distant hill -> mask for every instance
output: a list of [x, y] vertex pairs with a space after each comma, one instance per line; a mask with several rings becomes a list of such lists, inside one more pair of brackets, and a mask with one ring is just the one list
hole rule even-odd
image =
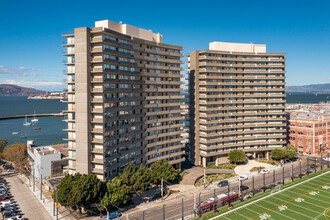
[[40, 90], [35, 90], [37, 89], [23, 87], [15, 85], [9, 84], [0, 84], [0, 96], [18, 96], [43, 95], [48, 93], [48, 92]]
[[286, 86], [286, 92], [290, 92], [292, 93], [296, 92], [311, 93], [329, 93], [330, 95], [330, 83], [326, 83], [328, 84], [315, 84], [300, 86]]

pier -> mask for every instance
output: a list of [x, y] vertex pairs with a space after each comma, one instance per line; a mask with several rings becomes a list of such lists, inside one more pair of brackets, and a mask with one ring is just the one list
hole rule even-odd
[[47, 117], [51, 116], [56, 117], [62, 117], [66, 115], [62, 113], [46, 113], [44, 114], [34, 114], [36, 115], [32, 114], [24, 115], [6, 116], [0, 116], [0, 120], [13, 119], [19, 118], [23, 118], [28, 117], [28, 118], [36, 116], [34, 117]]

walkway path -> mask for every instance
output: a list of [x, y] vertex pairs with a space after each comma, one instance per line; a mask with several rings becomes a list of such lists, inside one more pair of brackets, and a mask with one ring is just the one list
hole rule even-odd
[[[185, 175], [180, 183], [180, 185], [194, 185], [195, 181], [200, 177], [204, 175], [204, 169], [201, 167], [194, 167], [187, 170], [185, 170], [189, 173]], [[234, 173], [234, 170], [228, 169], [205, 169], [207, 175], [208, 174], [212, 174], [227, 173]]]
[[252, 175], [256, 174], [256, 172], [250, 173], [250, 169], [254, 168], [252, 167], [257, 167], [261, 166], [271, 170], [276, 168], [277, 166], [272, 165], [265, 163], [261, 163], [254, 160], [248, 160], [248, 163], [244, 165], [240, 165], [235, 168], [234, 170], [237, 175]]

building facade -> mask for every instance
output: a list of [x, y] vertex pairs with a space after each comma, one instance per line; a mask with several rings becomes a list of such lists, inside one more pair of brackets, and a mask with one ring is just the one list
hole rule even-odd
[[52, 164], [57, 161], [63, 163], [61, 159], [62, 157], [61, 152], [56, 150], [51, 146], [42, 146], [38, 147], [33, 144], [33, 140], [28, 140], [27, 143], [27, 148], [28, 158], [31, 165], [31, 172], [40, 183], [42, 177], [42, 179], [43, 179], [52, 175], [52, 168], [53, 170]]
[[183, 160], [184, 146], [181, 142], [182, 123], [183, 117], [180, 108], [182, 96], [180, 94], [183, 75], [180, 74], [182, 61], [181, 60], [183, 47], [162, 43], [162, 35], [146, 30], [125, 24], [105, 20], [96, 22], [94, 28], [76, 28], [73, 34], [63, 35], [67, 38], [64, 54], [67, 58], [68, 92], [68, 108], [67, 113], [68, 133], [69, 164], [66, 169], [70, 173], [95, 173], [99, 179], [105, 180], [116, 175], [126, 167], [129, 163], [151, 165], [154, 161], [166, 159], [178, 169]]
[[317, 155], [327, 154], [329, 151], [330, 145], [330, 115], [323, 114], [323, 115], [311, 113], [301, 112], [303, 113], [294, 113], [290, 114], [289, 118], [288, 129], [288, 142], [292, 145], [296, 147], [298, 152], [302, 154]]
[[189, 58], [190, 129], [190, 137], [191, 147], [190, 156], [196, 165], [206, 166], [213, 164], [217, 165], [228, 161], [227, 157], [230, 150], [241, 149], [255, 157], [268, 158], [270, 150], [283, 147], [286, 143], [285, 93], [285, 53], [266, 53], [266, 45], [212, 42], [208, 50], [192, 51]]

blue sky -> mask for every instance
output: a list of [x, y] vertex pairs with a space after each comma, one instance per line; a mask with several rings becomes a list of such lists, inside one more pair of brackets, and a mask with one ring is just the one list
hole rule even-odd
[[12, 83], [24, 86], [48, 90], [59, 90], [63, 88], [62, 80], [66, 78], [61, 71], [66, 68], [62, 65], [62, 43], [65, 39], [60, 35], [64, 32], [72, 32], [75, 27], [94, 26], [94, 21], [107, 19], [117, 22], [121, 21], [128, 24], [147, 29], [163, 34], [163, 42], [184, 46], [186, 54], [191, 50], [207, 49], [209, 42], [218, 41], [246, 43], [267, 44], [267, 52], [287, 52], [287, 85], [300, 85], [322, 83], [330, 83], [330, 1], [306, 1], [302, 0], [298, 1], [289, 0], [283, 1], [248, 0], [242, 1], [144, 1], [46, 1], [2, 1], [0, 4], [0, 83]]

